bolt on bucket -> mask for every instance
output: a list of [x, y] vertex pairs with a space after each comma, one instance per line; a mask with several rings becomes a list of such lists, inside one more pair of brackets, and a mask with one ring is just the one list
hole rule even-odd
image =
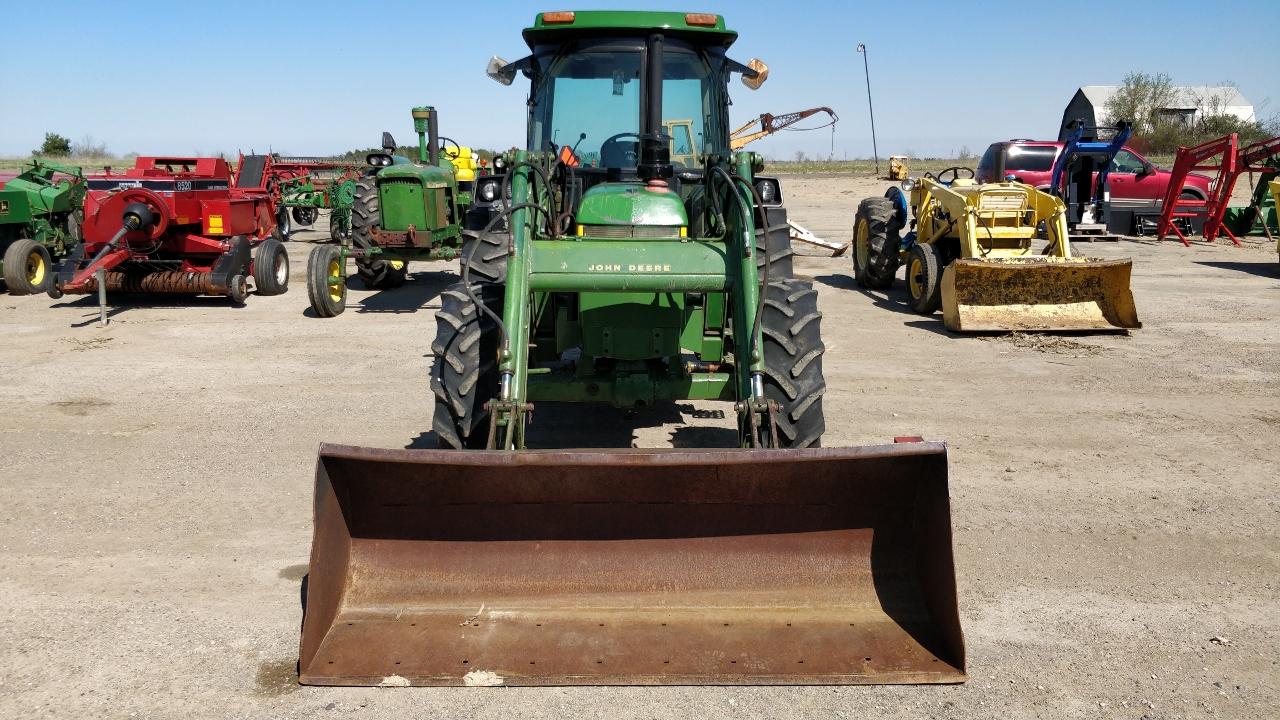
[[1141, 327], [1130, 287], [1132, 261], [1081, 257], [957, 259], [945, 268], [942, 280], [942, 305], [945, 327], [954, 332], [1017, 331], [1085, 331], [1133, 329]]
[[300, 682], [311, 685], [555, 685], [955, 683], [965, 681], [964, 649], [955, 596], [945, 446], [938, 442], [809, 450], [423, 451], [321, 446], [316, 478], [315, 525], [300, 647]]

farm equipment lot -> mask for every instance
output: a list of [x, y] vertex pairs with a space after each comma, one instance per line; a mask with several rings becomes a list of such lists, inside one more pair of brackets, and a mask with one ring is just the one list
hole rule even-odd
[[[304, 688], [296, 685], [300, 586], [309, 554], [315, 451], [321, 441], [392, 448], [433, 446], [428, 378], [439, 293], [456, 280], [457, 262], [414, 263], [404, 288], [377, 293], [352, 282], [347, 313], [332, 319], [313, 318], [302, 287], [235, 308], [218, 298], [150, 297], [113, 304], [110, 326], [99, 329], [93, 297], [0, 296], [1, 450], [5, 495], [0, 553], [0, 717], [646, 717], [671, 716], [1167, 718], [1268, 716], [1280, 703], [1280, 326], [1280, 275], [1272, 242], [1242, 237], [1243, 246], [1126, 241], [1077, 246], [1081, 254], [1133, 259], [1133, 292], [1145, 326], [1131, 335], [962, 337], [944, 332], [941, 313], [925, 319], [905, 307], [902, 278], [888, 294], [856, 290], [849, 258], [797, 257], [796, 272], [814, 279], [826, 324], [826, 447], [869, 444], [913, 434], [948, 442], [959, 599], [969, 654], [970, 682], [958, 686], [437, 689]], [[538, 407], [529, 446], [725, 447], [737, 442], [732, 416], [714, 403], [696, 402], [630, 415], [605, 407]], [[857, 202], [889, 185], [865, 178], [811, 175], [783, 178], [791, 216], [824, 238], [848, 242]], [[295, 269], [328, 233], [324, 218], [286, 244]]]

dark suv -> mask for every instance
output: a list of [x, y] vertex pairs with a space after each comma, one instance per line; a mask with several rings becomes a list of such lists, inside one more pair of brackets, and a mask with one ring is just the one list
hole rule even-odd
[[[1112, 214], [1120, 218], [1125, 227], [1113, 230], [1128, 233], [1132, 227], [1135, 216], [1158, 214], [1171, 178], [1170, 172], [1157, 166], [1127, 146], [1116, 155], [1109, 174]], [[1018, 181], [1043, 189], [1049, 189], [1053, 164], [1065, 145], [1061, 142], [1017, 139], [990, 144], [979, 163], [976, 172], [978, 182], [995, 182], [1005, 179], [996, 177], [998, 161], [1003, 155], [1005, 176], [1014, 176]], [[1182, 192], [1185, 197], [1203, 200], [1207, 198], [1210, 178], [1192, 172], [1186, 179]]]

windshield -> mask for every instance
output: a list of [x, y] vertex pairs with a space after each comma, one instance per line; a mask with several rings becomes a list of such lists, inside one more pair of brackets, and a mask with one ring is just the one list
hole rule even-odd
[[[635, 169], [639, 158], [639, 137], [642, 107], [643, 45], [639, 42], [616, 41], [537, 49], [538, 65], [546, 70], [535, 75], [529, 149], [547, 150], [554, 146], [574, 146], [582, 167]], [[725, 63], [722, 49], [697, 50], [668, 41], [663, 55], [663, 126], [669, 137], [673, 163], [678, 166], [693, 166], [702, 152], [726, 152], [727, 136], [722, 120]]]

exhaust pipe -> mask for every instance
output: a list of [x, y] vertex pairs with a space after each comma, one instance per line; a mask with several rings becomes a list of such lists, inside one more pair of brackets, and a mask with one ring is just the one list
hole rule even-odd
[[956, 603], [944, 444], [922, 443], [848, 449], [692, 451], [679, 450], [470, 452], [389, 450], [322, 445], [316, 471], [314, 533], [300, 645], [300, 682], [311, 685], [562, 685], [955, 683], [965, 680], [963, 641]]

